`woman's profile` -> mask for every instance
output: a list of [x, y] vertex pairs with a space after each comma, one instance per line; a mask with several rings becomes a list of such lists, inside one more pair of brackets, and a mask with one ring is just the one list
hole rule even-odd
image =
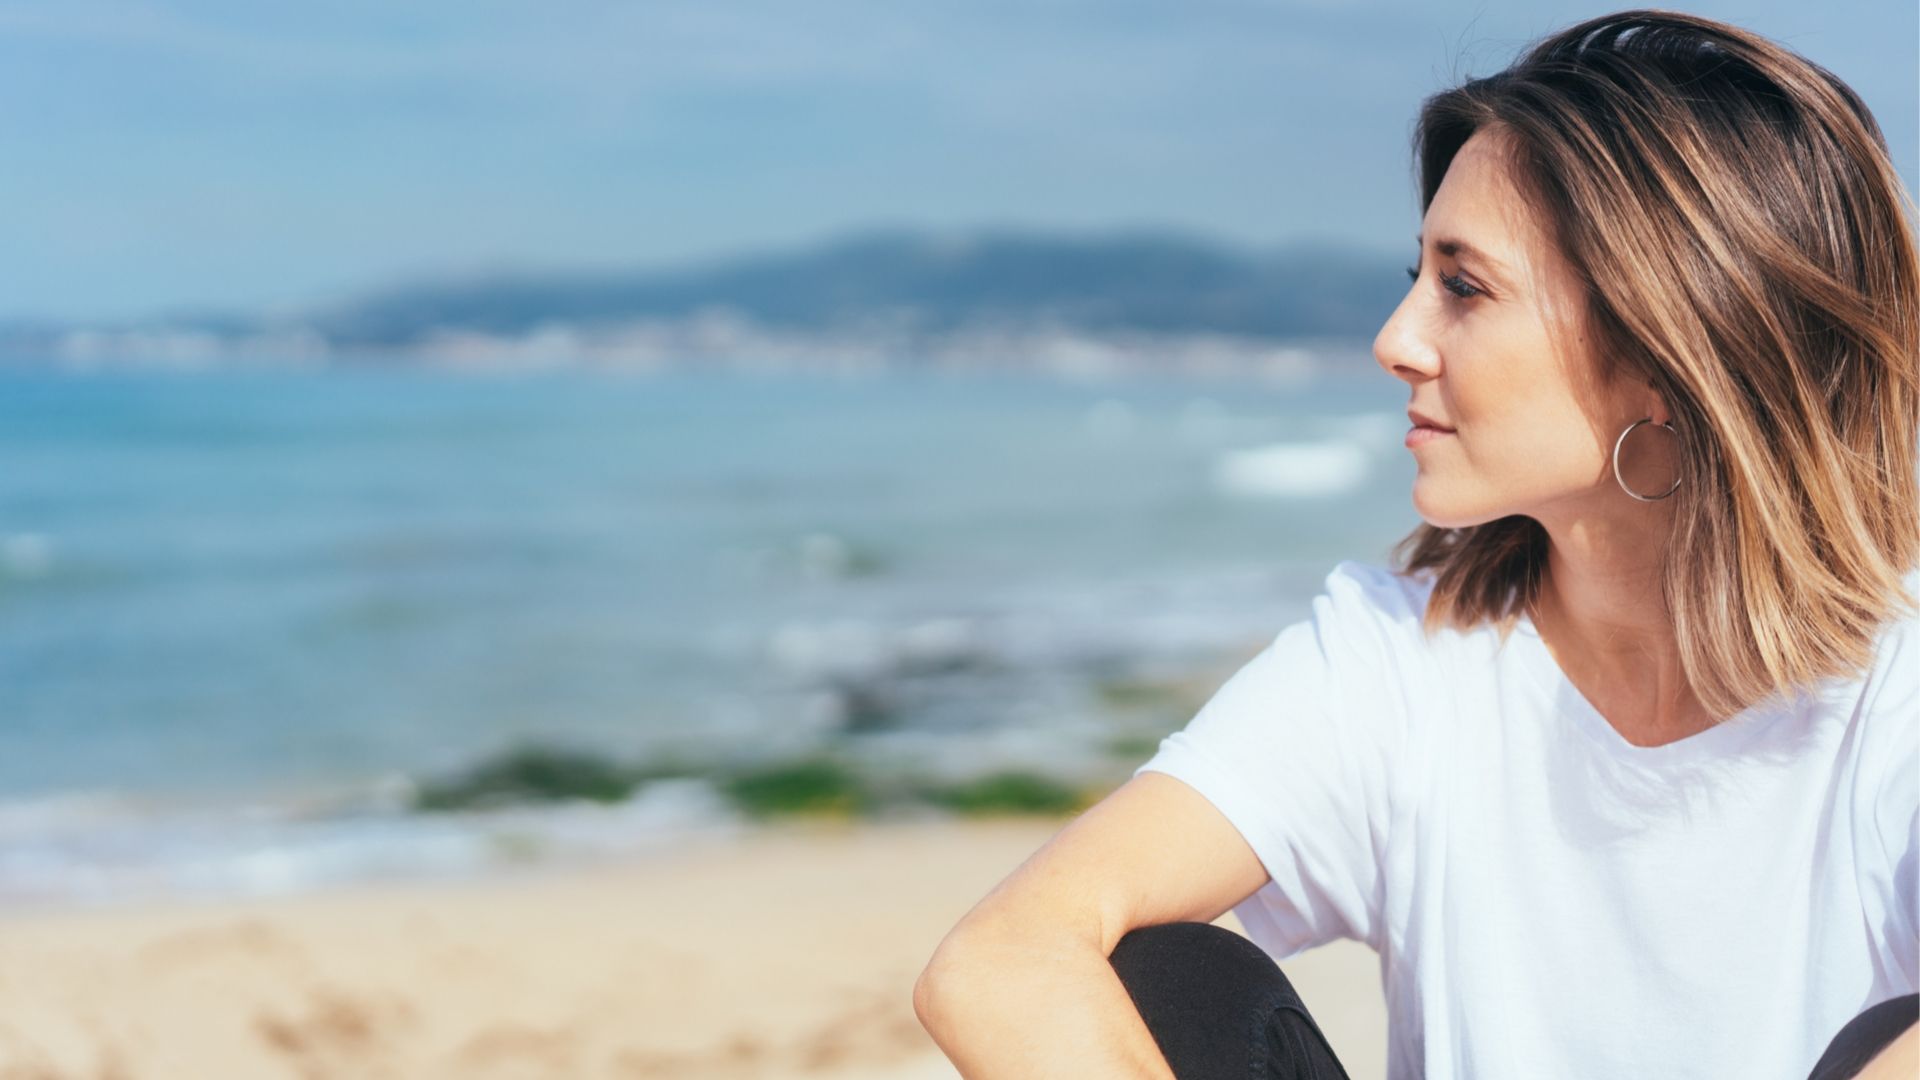
[[[1114, 793], [1073, 821], [971, 909], [934, 952], [915, 989], [915, 1010], [966, 1076], [1345, 1077], [1277, 962], [1340, 937], [1365, 942], [1380, 954], [1392, 1079], [1914, 1076], [1920, 1003], [1920, 270], [1913, 210], [1873, 116], [1852, 90], [1823, 68], [1750, 31], [1686, 14], [1637, 9], [1588, 20], [1542, 39], [1507, 69], [1428, 97], [1413, 137], [1423, 215], [1410, 289], [1372, 343], [1376, 361], [1407, 393], [1417, 526], [1385, 566], [1347, 560], [1331, 569], [1307, 619], [1285, 627]], [[1207, 925], [1231, 909], [1248, 936]]]

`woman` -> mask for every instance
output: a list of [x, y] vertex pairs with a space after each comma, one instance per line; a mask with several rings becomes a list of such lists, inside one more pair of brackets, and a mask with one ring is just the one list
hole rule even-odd
[[[922, 1022], [966, 1076], [1345, 1076], [1274, 961], [1342, 936], [1379, 951], [1389, 1017], [1391, 1078], [1913, 1076], [1920, 1000], [1920, 624], [1912, 597], [1920, 588], [1920, 269], [1910, 208], [1873, 117], [1845, 84], [1779, 45], [1725, 24], [1667, 12], [1629, 10], [1545, 38], [1507, 71], [1431, 97], [1415, 135], [1425, 211], [1412, 289], [1373, 343], [1380, 366], [1408, 387], [1418, 527], [1390, 569], [1345, 561], [1332, 571], [1309, 619], [1284, 629], [1117, 791], [1069, 825], [969, 912], [940, 945], [915, 990]], [[1252, 940], [1208, 924], [1231, 908]]]

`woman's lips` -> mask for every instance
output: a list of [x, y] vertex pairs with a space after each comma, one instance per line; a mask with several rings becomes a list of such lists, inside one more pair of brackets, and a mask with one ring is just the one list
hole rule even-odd
[[1453, 431], [1425, 425], [1414, 425], [1407, 433], [1404, 440], [1404, 445], [1409, 448], [1421, 446], [1454, 435]]

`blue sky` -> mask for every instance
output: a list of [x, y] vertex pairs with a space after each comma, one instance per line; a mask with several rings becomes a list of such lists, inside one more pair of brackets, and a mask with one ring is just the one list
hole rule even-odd
[[[1436, 88], [1502, 67], [1529, 39], [1581, 18], [1625, 6], [1514, 0], [1465, 5], [1375, 0], [932, 0], [911, 4], [833, 0], [557, 2], [340, 0], [323, 4], [0, 1], [0, 317], [117, 318], [188, 309], [294, 309], [407, 279], [490, 270], [653, 265], [807, 243], [866, 226], [1184, 227], [1226, 241], [1261, 245], [1304, 237], [1411, 255], [1417, 220], [1406, 137], [1419, 99]], [[1678, 4], [1758, 30], [1833, 69], [1874, 108], [1910, 186], [1920, 172], [1920, 7], [1908, 0]]]

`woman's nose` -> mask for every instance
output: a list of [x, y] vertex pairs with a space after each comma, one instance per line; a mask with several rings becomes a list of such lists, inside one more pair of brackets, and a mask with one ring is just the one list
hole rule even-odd
[[1438, 354], [1420, 332], [1420, 321], [1415, 294], [1411, 290], [1375, 336], [1372, 348], [1377, 363], [1390, 374], [1411, 384], [1435, 377], [1439, 372]]

